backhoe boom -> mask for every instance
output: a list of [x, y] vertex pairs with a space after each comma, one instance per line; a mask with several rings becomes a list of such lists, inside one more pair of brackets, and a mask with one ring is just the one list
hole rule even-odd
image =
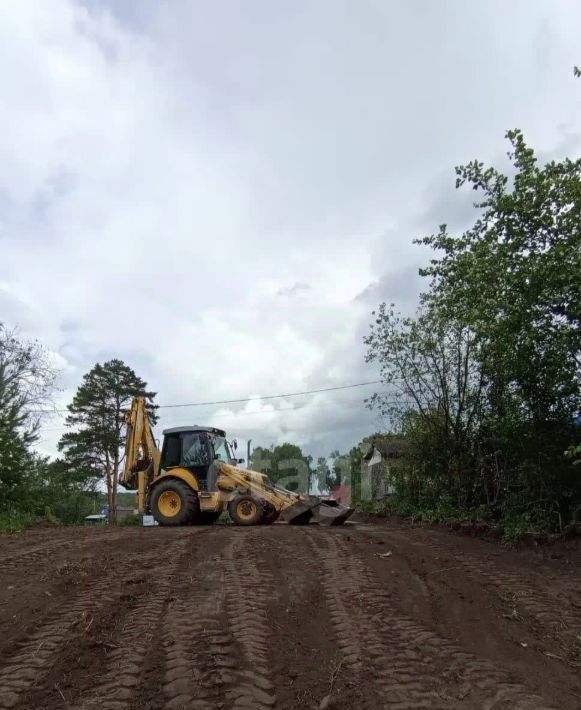
[[133, 398], [131, 409], [126, 415], [126, 423], [127, 429], [125, 451], [125, 465], [120, 480], [121, 485], [131, 490], [137, 490], [137, 500], [139, 514], [145, 513], [145, 498], [148, 487], [159, 473], [161, 455], [155, 440], [143, 397]]

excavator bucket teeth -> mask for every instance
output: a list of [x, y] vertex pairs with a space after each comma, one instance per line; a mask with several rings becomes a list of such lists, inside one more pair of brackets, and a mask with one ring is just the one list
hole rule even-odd
[[353, 513], [355, 509], [333, 502], [322, 501], [314, 517], [314, 521], [321, 525], [342, 525]]
[[313, 517], [320, 505], [320, 501], [306, 500], [300, 500], [295, 503], [282, 512], [282, 519], [284, 520], [289, 524], [299, 525], [308, 524]]

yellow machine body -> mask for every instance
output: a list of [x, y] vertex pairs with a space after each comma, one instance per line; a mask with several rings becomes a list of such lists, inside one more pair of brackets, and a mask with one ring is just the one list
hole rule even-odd
[[[226, 510], [235, 522], [242, 525], [274, 522], [280, 517], [291, 523], [304, 523], [317, 516], [321, 507], [325, 507], [324, 515], [319, 515], [320, 520], [328, 524], [342, 524], [351, 514], [353, 509], [337, 505], [330, 505], [316, 497], [286, 490], [271, 483], [266, 475], [255, 471], [238, 468], [233, 460], [221, 461], [211, 443], [218, 440], [222, 451], [229, 451], [223, 431], [211, 428], [193, 427], [176, 428], [180, 432], [202, 432], [207, 434], [206, 444], [211, 454], [209, 466], [168, 465], [154, 438], [144, 398], [134, 398], [126, 419], [127, 431], [125, 453], [125, 466], [119, 482], [127, 488], [136, 490], [139, 514], [151, 512], [161, 525], [195, 524], [201, 522], [213, 522]], [[214, 480], [210, 487], [207, 482], [211, 473]], [[207, 478], [199, 478], [203, 473]]]

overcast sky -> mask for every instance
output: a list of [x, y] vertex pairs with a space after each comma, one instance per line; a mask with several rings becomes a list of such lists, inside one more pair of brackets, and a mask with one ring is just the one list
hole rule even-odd
[[[412, 311], [420, 286], [416, 270], [428, 255], [410, 242], [445, 222], [460, 229], [473, 219], [472, 195], [454, 191], [453, 166], [474, 158], [503, 163], [505, 129], [522, 127], [530, 143], [545, 154], [578, 156], [581, 143], [581, 82], [573, 80], [572, 65], [581, 63], [581, 5], [578, 1], [320, 0], [209, 2], [190, 0], [3, 0], [0, 22], [0, 320], [47, 344], [62, 371], [58, 404], [68, 403], [82, 376], [96, 362], [119, 356], [157, 391], [159, 403], [195, 402], [317, 389], [376, 379], [377, 371], [364, 363], [363, 337], [373, 308], [384, 299]], [[159, 426], [195, 423], [222, 426], [242, 442], [250, 436], [256, 445], [294, 441], [316, 456], [347, 449], [382, 424], [361, 405], [369, 387], [305, 397], [253, 402], [238, 406], [164, 410]], [[45, 425], [40, 447], [50, 454], [63, 428], [57, 417]]]

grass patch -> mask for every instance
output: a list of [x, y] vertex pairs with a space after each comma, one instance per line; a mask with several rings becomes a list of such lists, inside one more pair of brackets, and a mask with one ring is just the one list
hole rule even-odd
[[16, 533], [35, 526], [44, 520], [37, 516], [15, 511], [5, 511], [0, 513], [0, 533]]
[[387, 517], [394, 515], [406, 518], [413, 522], [428, 524], [441, 524], [457, 528], [471, 526], [499, 534], [505, 541], [517, 541], [530, 536], [543, 536], [551, 533], [556, 533], [554, 516], [544, 507], [524, 504], [521, 500], [508, 498], [501, 507], [495, 509], [485, 506], [474, 508], [460, 508], [454, 505], [449, 498], [443, 496], [436, 501], [425, 502], [421, 505], [394, 496], [389, 498], [368, 502], [361, 502], [358, 508], [364, 512]]

